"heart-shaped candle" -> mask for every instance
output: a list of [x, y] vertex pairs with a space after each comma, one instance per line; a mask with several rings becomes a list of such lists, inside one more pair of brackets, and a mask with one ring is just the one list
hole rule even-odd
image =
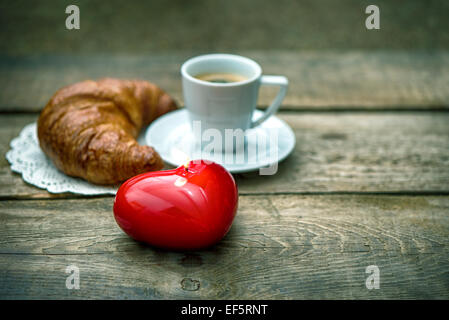
[[122, 184], [117, 193], [114, 203], [114, 216], [119, 226], [131, 237], [138, 241], [142, 241], [154, 246], [172, 249], [197, 249], [210, 246], [221, 240], [229, 230], [236, 213], [238, 204], [238, 191], [232, 175], [220, 165], [209, 161], [195, 160], [184, 166], [171, 170], [144, 173], [134, 177]]

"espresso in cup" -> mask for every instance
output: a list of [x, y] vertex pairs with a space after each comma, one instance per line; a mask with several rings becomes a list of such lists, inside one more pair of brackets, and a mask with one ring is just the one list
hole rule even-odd
[[195, 78], [199, 79], [200, 80], [215, 83], [228, 83], [239, 82], [247, 80], [248, 78], [244, 76], [238, 74], [222, 72], [223, 73], [203, 73], [195, 76]]
[[[188, 112], [190, 122], [194, 135], [195, 142], [201, 149], [208, 146], [208, 137], [217, 136], [222, 138], [220, 145], [216, 149], [229, 153], [239, 150], [239, 146], [233, 143], [234, 138], [226, 139], [227, 135], [238, 129], [245, 130], [256, 127], [276, 112], [285, 96], [288, 85], [288, 80], [285, 76], [262, 75], [262, 70], [259, 64], [248, 58], [240, 56], [227, 54], [210, 54], [192, 58], [185, 62], [181, 68], [183, 92], [185, 106]], [[279, 86], [279, 91], [275, 99], [261, 116], [254, 120], [253, 115], [257, 102], [260, 85]]]

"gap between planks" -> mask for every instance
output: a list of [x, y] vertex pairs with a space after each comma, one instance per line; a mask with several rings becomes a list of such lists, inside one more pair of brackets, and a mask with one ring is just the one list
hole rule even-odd
[[[409, 190], [411, 191], [403, 190], [405, 191], [381, 192], [371, 192], [343, 191], [315, 192], [262, 192], [258, 193], [244, 192], [239, 193], [239, 196], [258, 196], [262, 197], [267, 196], [311, 196], [342, 195], [365, 196], [395, 196], [400, 197], [439, 196], [446, 197], [444, 196], [449, 196], [449, 190], [445, 191], [417, 191]], [[48, 195], [40, 195], [6, 196], [0, 196], [0, 201], [24, 201], [47, 200], [51, 201], [64, 200], [90, 199], [107, 198], [113, 198], [115, 195], [104, 194], [106, 195], [82, 195], [62, 193], [60, 194], [52, 194], [48, 193]]]
[[[300, 114], [307, 114], [344, 113], [386, 113], [384, 114], [393, 113], [449, 113], [449, 102], [448, 105], [444, 104], [438, 105], [430, 105], [426, 106], [420, 105], [410, 105], [403, 107], [398, 107], [393, 105], [389, 106], [372, 106], [372, 108], [361, 107], [345, 108], [344, 107], [338, 108], [330, 105], [328, 106], [320, 106], [320, 108], [306, 107], [300, 107], [293, 105], [282, 105], [282, 109], [279, 109], [275, 114], [291, 114], [295, 113]], [[0, 108], [0, 115], [18, 116], [23, 115], [34, 115], [38, 116], [41, 112], [34, 110], [26, 110], [19, 106], [9, 106], [6, 110]], [[256, 109], [264, 110], [268, 109], [268, 105], [257, 105]], [[185, 106], [181, 104], [180, 108], [184, 108]]]

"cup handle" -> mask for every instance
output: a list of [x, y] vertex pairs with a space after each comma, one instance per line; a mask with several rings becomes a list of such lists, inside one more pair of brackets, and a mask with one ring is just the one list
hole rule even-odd
[[277, 95], [271, 104], [266, 110], [264, 114], [259, 118], [251, 123], [251, 129], [259, 125], [267, 119], [278, 110], [287, 92], [288, 84], [288, 80], [286, 77], [282, 76], [263, 75], [260, 81], [262, 85], [275, 86], [279, 86], [279, 91]]

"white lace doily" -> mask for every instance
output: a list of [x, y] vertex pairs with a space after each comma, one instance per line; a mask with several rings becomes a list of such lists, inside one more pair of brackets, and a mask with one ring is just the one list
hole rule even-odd
[[10, 162], [12, 171], [21, 173], [23, 180], [30, 184], [46, 190], [52, 193], [62, 193], [69, 192], [86, 195], [112, 194], [116, 195], [117, 187], [108, 187], [93, 185], [82, 179], [70, 177], [59, 171], [40, 149], [37, 136], [37, 127], [36, 123], [31, 123], [23, 128], [19, 136], [13, 139], [10, 144], [11, 150], [7, 151], [6, 158]]

